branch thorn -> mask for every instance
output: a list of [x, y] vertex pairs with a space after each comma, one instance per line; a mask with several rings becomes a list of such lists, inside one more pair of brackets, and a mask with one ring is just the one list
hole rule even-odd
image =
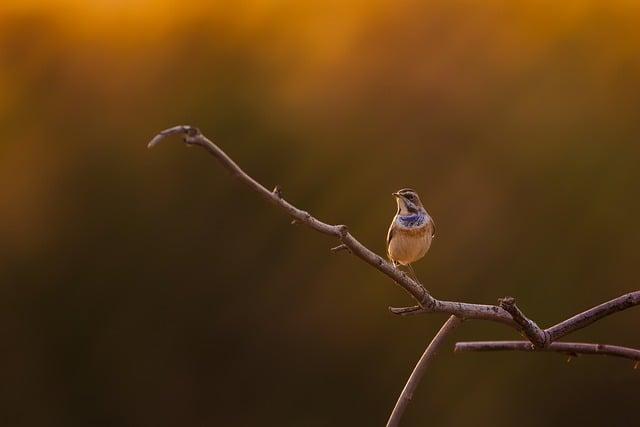
[[341, 244], [337, 246], [331, 248], [330, 251], [335, 253], [340, 251], [345, 250], [351, 253], [351, 249], [346, 245], [345, 244]]

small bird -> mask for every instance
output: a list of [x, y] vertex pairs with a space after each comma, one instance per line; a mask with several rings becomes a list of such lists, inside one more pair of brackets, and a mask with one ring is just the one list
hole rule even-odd
[[387, 247], [388, 257], [396, 267], [399, 265], [408, 266], [417, 281], [411, 264], [423, 257], [429, 249], [435, 234], [435, 224], [423, 206], [417, 193], [411, 189], [405, 188], [391, 194], [396, 197], [397, 207], [397, 212], [393, 219], [387, 234]]

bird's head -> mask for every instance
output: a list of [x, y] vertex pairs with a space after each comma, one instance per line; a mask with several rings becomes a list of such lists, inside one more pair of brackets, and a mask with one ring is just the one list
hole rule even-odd
[[424, 208], [420, 199], [417, 193], [411, 189], [405, 188], [391, 194], [396, 198], [398, 209], [398, 214], [403, 215], [408, 215], [416, 213], [424, 212]]

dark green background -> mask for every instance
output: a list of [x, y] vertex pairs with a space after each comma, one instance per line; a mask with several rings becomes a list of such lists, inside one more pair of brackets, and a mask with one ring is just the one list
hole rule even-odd
[[[402, 187], [416, 188], [438, 225], [438, 236], [428, 256], [414, 267], [435, 297], [487, 304], [512, 294], [526, 313], [546, 327], [586, 308], [638, 288], [640, 149], [640, 11], [635, 2], [443, 1], [426, 2], [315, 2], [267, 1], [170, 4], [156, 1], [101, 3], [66, 2], [0, 9], [0, 424], [10, 426], [383, 425], [416, 360], [446, 317], [438, 315], [396, 319], [386, 307], [412, 303], [389, 279], [348, 254], [330, 254], [334, 240], [289, 223], [289, 218], [237, 183], [200, 149], [186, 149], [176, 140], [147, 152], [145, 143], [160, 129], [183, 123], [197, 125], [267, 188], [280, 183], [288, 200], [329, 223], [345, 223], [362, 242], [382, 255], [387, 226], [396, 209], [390, 193]], [[628, 360], [583, 356], [568, 363], [563, 355], [510, 353], [452, 354], [453, 340], [516, 339], [512, 330], [487, 322], [467, 322], [460, 327], [427, 373], [406, 415], [406, 425], [629, 425], [637, 414], [640, 375]], [[640, 347], [637, 311], [628, 310], [572, 335], [570, 339]]]

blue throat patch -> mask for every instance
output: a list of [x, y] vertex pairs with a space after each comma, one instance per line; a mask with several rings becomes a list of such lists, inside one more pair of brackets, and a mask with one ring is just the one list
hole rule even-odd
[[411, 228], [416, 227], [420, 227], [426, 223], [426, 215], [424, 214], [417, 213], [409, 215], [402, 216], [398, 215], [398, 221], [402, 226]]

